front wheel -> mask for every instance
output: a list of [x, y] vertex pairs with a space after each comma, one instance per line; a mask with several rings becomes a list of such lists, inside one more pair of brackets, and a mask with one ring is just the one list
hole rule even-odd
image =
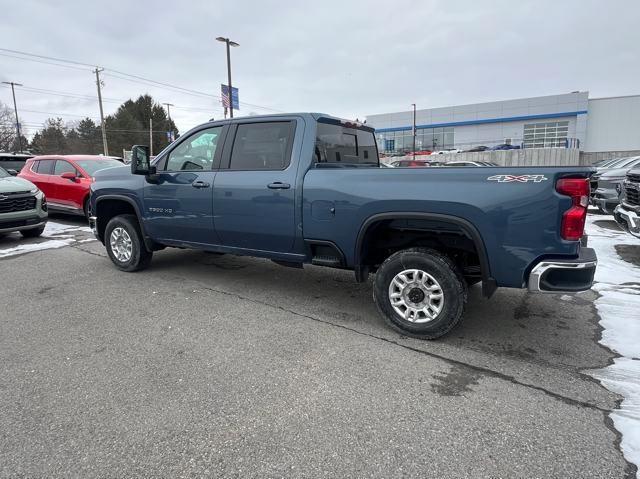
[[111, 219], [108, 223], [105, 230], [105, 244], [107, 251], [109, 257], [118, 268], [124, 271], [131, 272], [141, 270], [148, 266], [152, 257], [152, 253], [146, 249], [136, 215], [120, 215]]
[[20, 231], [21, 235], [25, 238], [33, 238], [41, 236], [44, 231], [45, 227], [43, 225], [42, 227]]
[[434, 250], [423, 248], [412, 248], [395, 253], [385, 260], [376, 273], [373, 287], [374, 299], [378, 308], [390, 326], [403, 334], [422, 339], [436, 339], [448, 333], [461, 321], [467, 298], [467, 290], [465, 282], [457, 266], [446, 256]]

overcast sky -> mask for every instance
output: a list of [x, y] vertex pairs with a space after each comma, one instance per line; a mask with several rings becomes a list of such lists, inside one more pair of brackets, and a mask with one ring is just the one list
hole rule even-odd
[[[368, 114], [407, 110], [412, 102], [424, 108], [589, 90], [591, 97], [640, 94], [640, 1], [543, 1], [349, 1], [296, 2], [288, 1], [165, 2], [157, 1], [66, 1], [0, 0], [2, 41], [0, 47], [81, 62], [217, 95], [226, 77], [225, 48], [214, 37], [227, 35], [241, 46], [232, 50], [233, 85], [240, 88], [240, 100], [257, 106], [241, 104], [241, 115], [279, 111], [320, 111], [348, 118], [363, 118]], [[175, 103], [171, 114], [182, 132], [212, 117], [222, 117], [219, 99], [191, 95], [116, 78], [105, 71], [103, 96], [107, 115], [116, 109], [119, 101], [148, 92], [158, 101]], [[95, 79], [89, 68], [68, 68], [12, 58], [0, 50], [0, 81], [16, 81], [28, 87], [95, 97]], [[69, 122], [84, 116], [99, 118], [97, 101], [16, 90], [21, 119], [31, 132], [49, 116], [60, 116]], [[12, 105], [10, 89], [0, 87], [0, 101]]]

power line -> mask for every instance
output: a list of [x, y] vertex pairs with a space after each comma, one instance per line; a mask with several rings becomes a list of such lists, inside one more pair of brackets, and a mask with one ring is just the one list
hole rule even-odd
[[[214, 98], [220, 100], [220, 96], [174, 85], [167, 83], [154, 80], [109, 68], [104, 68], [105, 71], [132, 78], [137, 80], [142, 81], [167, 88], [169, 88], [194, 95], [204, 96]], [[80, 62], [42, 55], [19, 51], [10, 49], [0, 48], [0, 51], [12, 53], [29, 57], [35, 57], [40, 59], [51, 60], [64, 63], [68, 63], [81, 66], [94, 68], [94, 66], [89, 64]], [[276, 112], [282, 112], [279, 110], [246, 102], [240, 102], [240, 104]], [[112, 74], [106, 73], [104, 74], [117, 78], [119, 78]], [[24, 60], [29, 60], [25, 58]]]
[[22, 60], [51, 65], [72, 69], [83, 71], [87, 71], [87, 69], [74, 66], [70, 65], [66, 65], [58, 63], [49, 62], [41, 60], [34, 59], [21, 57], [4, 53], [0, 53], [1, 56]]

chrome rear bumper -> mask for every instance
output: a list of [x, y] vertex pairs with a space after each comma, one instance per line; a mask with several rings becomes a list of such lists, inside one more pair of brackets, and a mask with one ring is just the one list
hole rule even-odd
[[580, 251], [579, 257], [575, 259], [556, 259], [544, 260], [535, 265], [529, 276], [528, 284], [528, 288], [530, 292], [553, 293], [573, 293], [587, 290], [591, 288], [597, 264], [597, 258], [595, 252], [592, 248], [586, 248], [582, 247]]

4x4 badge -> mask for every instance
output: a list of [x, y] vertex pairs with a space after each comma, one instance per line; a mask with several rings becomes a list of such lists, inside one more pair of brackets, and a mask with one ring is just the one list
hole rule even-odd
[[538, 183], [544, 181], [548, 179], [543, 175], [495, 175], [487, 178], [487, 180], [501, 182], [505, 183], [512, 182], [522, 182], [524, 183], [532, 181]]

